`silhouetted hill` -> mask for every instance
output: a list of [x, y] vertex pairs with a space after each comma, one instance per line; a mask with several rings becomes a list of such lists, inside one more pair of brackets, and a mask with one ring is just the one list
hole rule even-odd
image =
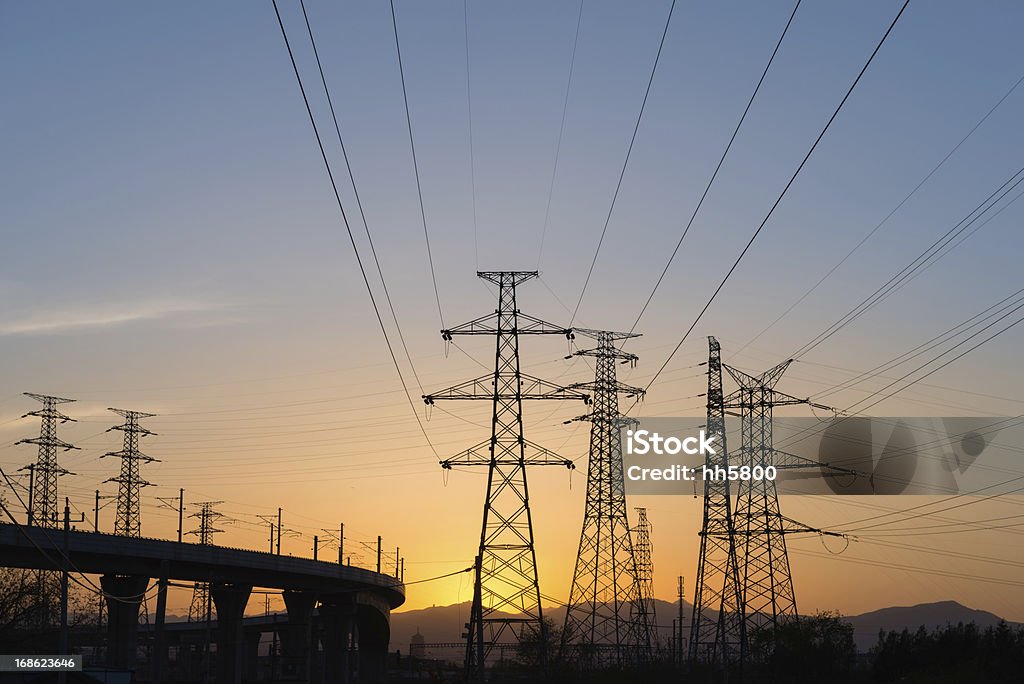
[[876, 645], [880, 628], [886, 631], [908, 629], [915, 632], [922, 625], [928, 630], [961, 622], [967, 624], [972, 622], [981, 629], [998, 624], [1002, 618], [990, 612], [968, 608], [954, 601], [943, 601], [904, 607], [891, 607], [843, 618], [847, 622], [853, 625], [855, 630], [854, 637], [858, 650], [864, 652]]
[[[429, 608], [392, 613], [390, 649], [407, 653], [411, 637], [418, 631], [424, 638], [427, 643], [446, 643], [462, 641], [463, 625], [469, 620], [469, 601], [463, 603], [444, 606], [433, 606]], [[678, 605], [657, 599], [655, 608], [659, 631], [659, 637], [667, 642], [670, 638], [672, 621], [678, 612]], [[544, 606], [544, 617], [551, 620], [560, 629], [565, 619], [565, 608], [560, 606]], [[689, 623], [692, 607], [686, 602], [684, 609], [685, 622]]]
[[[990, 612], [968, 608], [954, 601], [944, 601], [911, 606], [890, 607], [853, 616], [844, 616], [843, 620], [854, 626], [854, 638], [859, 651], [865, 652], [877, 643], [879, 630], [915, 630], [922, 625], [930, 630], [950, 624], [973, 622], [982, 629], [998, 624], [1001, 618]], [[412, 636], [418, 630], [427, 643], [459, 642], [469, 615], [469, 601], [460, 604], [393, 613], [391, 620], [391, 651], [399, 649], [406, 654]], [[678, 604], [657, 600], [656, 608], [659, 637], [664, 644], [669, 644], [672, 621], [678, 614]], [[565, 607], [546, 607], [543, 614], [561, 628], [565, 617]], [[688, 638], [692, 607], [688, 603], [684, 604], [684, 621]]]

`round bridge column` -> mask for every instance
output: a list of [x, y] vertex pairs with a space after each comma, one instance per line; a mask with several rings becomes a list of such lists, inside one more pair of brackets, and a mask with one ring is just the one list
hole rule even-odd
[[138, 617], [140, 604], [148, 586], [149, 578], [144, 576], [102, 575], [99, 580], [105, 595], [108, 614], [106, 662], [108, 666], [120, 668], [134, 668], [136, 658]]
[[355, 593], [326, 595], [322, 597], [319, 611], [321, 626], [323, 631], [324, 669], [324, 684], [346, 684], [350, 683], [350, 653], [353, 629], [357, 612]]
[[281, 681], [309, 683], [310, 677], [311, 625], [312, 612], [317, 598], [315, 592], [293, 591], [285, 590], [283, 596], [287, 611], [288, 623], [281, 632], [282, 650], [282, 658]]
[[241, 684], [243, 667], [243, 642], [242, 617], [252, 589], [252, 585], [240, 584], [213, 583], [210, 588], [212, 598], [216, 606], [218, 631], [217, 638], [218, 675], [217, 682], [221, 684]]

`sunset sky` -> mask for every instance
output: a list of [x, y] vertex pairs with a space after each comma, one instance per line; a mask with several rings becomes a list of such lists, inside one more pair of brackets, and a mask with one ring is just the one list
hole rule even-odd
[[[141, 4], [7, 3], [0, 7], [0, 48], [5, 94], [0, 142], [0, 463], [9, 474], [35, 459], [34, 447], [13, 444], [39, 432], [26, 391], [74, 397], [60, 435], [82, 449], [62, 455], [61, 492], [92, 520], [94, 489], [114, 495], [118, 462], [100, 455], [121, 448], [110, 406], [154, 413], [144, 451], [161, 461], [144, 467], [143, 535], [172, 538], [178, 515], [158, 502], [184, 488], [188, 514], [199, 500], [222, 500], [221, 544], [264, 549], [269, 528], [257, 518], [284, 509], [284, 553], [310, 556], [313, 535], [344, 521], [353, 563], [369, 566], [378, 533], [391, 554], [400, 546], [409, 582], [469, 566], [479, 538], [485, 471], [443, 473], [436, 462], [489, 437], [487, 402], [423, 407], [419, 395], [489, 372], [494, 340], [475, 337], [447, 351], [438, 330], [493, 311], [495, 292], [474, 276], [477, 269], [542, 271], [518, 293], [522, 311], [568, 326], [605, 221], [668, 11], [668, 2], [586, 2], [556, 170], [552, 175], [579, 6], [576, 2], [468, 3], [474, 161], [471, 170], [463, 2], [396, 2], [396, 8], [442, 320], [438, 316], [421, 221], [388, 3], [306, 3], [369, 226], [414, 368], [404, 357], [393, 322], [384, 318], [435, 453], [420, 432], [391, 362], [334, 200], [270, 2]], [[836, 121], [732, 278], [635, 412], [645, 416], [701, 415], [707, 334], [720, 338], [726, 362], [757, 372], [789, 357], [950, 229], [1024, 164], [1024, 85], [1014, 91], [867, 243], [777, 324], [758, 336], [890, 213], [1020, 79], [1024, 5], [1003, 3], [912, 2]], [[791, 2], [678, 4], [618, 198], [575, 324], [628, 331], [675, 245], [790, 14]], [[619, 379], [645, 386], [700, 311], [834, 110], [902, 3], [804, 3], [693, 227], [629, 346], [641, 362]], [[1024, 622], [1022, 526], [994, 530], [861, 538], [844, 551], [840, 540], [790, 540], [799, 610], [836, 609], [846, 613], [948, 599]], [[1021, 288], [1024, 207], [1013, 192], [1000, 213], [933, 266], [793, 365], [778, 388], [843, 409], [890, 382], [880, 377], [833, 394], [826, 390], [933, 337]], [[527, 437], [577, 461], [578, 470], [538, 469], [529, 473], [542, 592], [565, 601], [580, 531], [586, 473], [587, 425], [562, 423], [583, 408], [558, 402], [527, 406]], [[1016, 416], [1023, 405], [1022, 325], [868, 412], [876, 416]], [[672, 600], [680, 573], [690, 596], [698, 549], [699, 498], [637, 497], [653, 523], [657, 597]], [[282, 1], [282, 11], [364, 261], [370, 258], [297, 2]], [[825, 529], [927, 501], [919, 497], [791, 497], [782, 502], [786, 515]], [[592, 378], [586, 362], [565, 360], [567, 340], [554, 336], [522, 341], [523, 371], [567, 384]], [[409, 587], [406, 609], [470, 600], [469, 574]], [[1019, 494], [915, 520], [921, 526], [1021, 515]], [[112, 503], [101, 511], [100, 527], [113, 528]], [[188, 610], [184, 591], [172, 599], [170, 611]]]

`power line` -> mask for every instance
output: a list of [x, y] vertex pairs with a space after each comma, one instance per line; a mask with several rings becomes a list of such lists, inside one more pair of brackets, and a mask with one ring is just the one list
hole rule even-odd
[[[1019, 185], [1024, 179], [1024, 167], [1021, 167], [964, 217], [870, 295], [796, 351], [791, 357], [798, 358], [805, 355], [854, 321], [887, 296], [902, 286], [917, 273], [928, 267], [940, 257], [942, 250], [974, 224]], [[984, 225], [987, 221], [978, 226], [975, 230]]]
[[479, 248], [477, 214], [477, 203], [473, 125], [470, 56], [470, 40], [468, 6], [468, 0], [463, 1], [464, 20], [466, 83], [470, 169], [474, 247], [476, 267], [479, 271]]
[[660, 59], [676, 2], [676, 0], [672, 0], [661, 37], [658, 49], [650, 74], [645, 92], [618, 179], [596, 249], [587, 273], [585, 281], [572, 315], [570, 327], [575, 320], [591, 278], [593, 271], [605, 237], [624, 176], [651, 90], [654, 78]]
[[300, 5], [329, 108], [344, 162], [349, 176], [354, 196], [378, 275], [404, 352], [417, 384], [422, 392], [422, 386], [398, 320], [395, 308], [378, 258], [361, 199], [357, 187], [354, 175], [340, 129], [340, 124], [329, 89], [307, 12], [305, 7], [304, 0], [300, 0]]
[[556, 179], [561, 147], [565, 126], [568, 102], [572, 84], [575, 67], [575, 62], [585, 0], [580, 0], [575, 32], [569, 66], [566, 88], [563, 103], [561, 117], [548, 193], [537, 261], [537, 269], [539, 270], [549, 222], [553, 191]]
[[946, 154], [904, 198], [837, 263], [809, 289], [805, 292], [779, 316], [739, 349], [737, 353], [741, 352], [758, 339], [777, 324], [798, 306], [838, 269], [842, 266], [902, 208], [960, 148], [982, 125], [1017, 88], [1024, 80], [1022, 75], [986, 113]]
[[401, 51], [394, 0], [390, 0], [391, 13], [392, 17], [396, 51], [397, 55], [408, 131], [418, 198], [429, 265], [438, 313], [442, 329], [444, 324], [437, 283], [432, 256], [419, 171], [414, 139]]
[[317, 142], [342, 220], [351, 243], [362, 278], [391, 358], [411, 409], [427, 443], [436, 456], [438, 455], [432, 444], [413, 401], [396, 356], [359, 252], [330, 164], [295, 58], [276, 0], [272, 0], [276, 16], [281, 32], [309, 119]]
[[815, 394], [816, 397], [827, 396], [852, 387], [868, 379], [876, 377], [917, 357], [951, 339], [957, 335], [976, 326], [980, 323], [1012, 306], [1016, 302], [1006, 303], [1024, 294], [1024, 288], [1021, 288], [991, 306], [898, 356], [869, 370], [854, 376], [831, 388]]
[[856, 87], [893, 30], [909, 4], [910, 0], [905, 0], [899, 11], [888, 27], [835, 110], [823, 128], [771, 207], [707, 302], [662, 365], [649, 382], [645, 389], [649, 389], [664, 370], [710, 307], [744, 257], [779, 205], [852, 94]]
[[712, 187], [766, 77], [798, 10], [801, 0], [797, 0], [771, 55], [726, 145], [724, 150], [677, 243], [649, 295], [632, 326], [629, 331], [634, 332], [661, 284], [702, 206]]

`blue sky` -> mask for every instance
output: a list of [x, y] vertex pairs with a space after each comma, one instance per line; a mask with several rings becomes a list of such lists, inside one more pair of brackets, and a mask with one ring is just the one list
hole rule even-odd
[[[415, 443], [417, 429], [401, 394], [342, 227], [270, 3], [38, 3], [0, 7], [0, 54], [5, 92], [0, 143], [0, 356], [6, 388], [0, 407], [4, 441], [34, 428], [15, 419], [29, 408], [20, 391], [54, 392], [80, 398], [80, 438], [104, 429], [106, 405], [165, 413], [161, 434], [187, 434], [229, 462], [253, 419], [278, 428], [283, 452], [324, 446], [308, 429], [353, 417], [374, 387], [386, 393], [367, 408]], [[491, 311], [492, 295], [474, 276], [475, 269], [541, 269], [544, 279], [521, 292], [522, 309], [559, 322], [569, 316], [550, 291], [572, 309], [594, 253], [668, 10], [668, 2], [586, 2], [544, 249], [539, 249], [578, 7], [574, 2], [469, 3], [477, 227], [474, 241], [462, 2], [401, 2], [397, 8], [426, 212], [446, 324]], [[650, 414], [697, 412], [702, 380], [681, 369], [706, 355], [704, 335], [718, 334], [727, 356], [772, 321], [882, 219], [1023, 74], [1020, 45], [1024, 7], [1017, 3], [916, 2], [909, 9], [740, 268], [650, 397]], [[786, 2], [679, 3], [606, 238], [577, 323], [628, 330], [695, 204], [793, 6]], [[766, 212], [899, 8], [894, 2], [804, 3], [705, 206], [639, 329], [641, 362], [629, 381], [642, 384], [662, 362]], [[385, 2], [311, 2], [307, 3], [371, 229], [417, 370], [431, 387], [451, 384], [480, 369], [456, 352], [444, 359], [418, 208], [388, 6]], [[1022, 85], [862, 250], [799, 307], [732, 362], [750, 368], [773, 366], [859, 301], [961, 218], [1024, 163]], [[1024, 203], [1015, 204], [923, 275], [807, 357], [809, 361], [856, 370], [870, 368], [1019, 289]], [[884, 404], [884, 413], [935, 413], [935, 398], [978, 413], [1019, 412], [1021, 333], [1015, 330], [930, 380], [944, 386]], [[354, 208], [296, 3], [281, 8], [349, 209]], [[806, 395], [846, 377], [840, 372], [798, 363], [786, 391]], [[187, 444], [167, 443], [162, 485], [195, 480]], [[524, 351], [530, 362], [557, 362], [564, 344]], [[322, 401], [339, 412], [310, 418], [305, 401]], [[26, 463], [32, 455], [22, 448], [4, 450], [4, 463]], [[962, 399], [959, 389], [1009, 397], [1012, 401]], [[99, 475], [107, 466], [82, 455], [83, 472]], [[573, 378], [587, 369], [551, 366]], [[453, 431], [450, 449], [472, 438]], [[222, 422], [201, 414], [229, 410]], [[585, 448], [577, 434], [567, 448]]]

